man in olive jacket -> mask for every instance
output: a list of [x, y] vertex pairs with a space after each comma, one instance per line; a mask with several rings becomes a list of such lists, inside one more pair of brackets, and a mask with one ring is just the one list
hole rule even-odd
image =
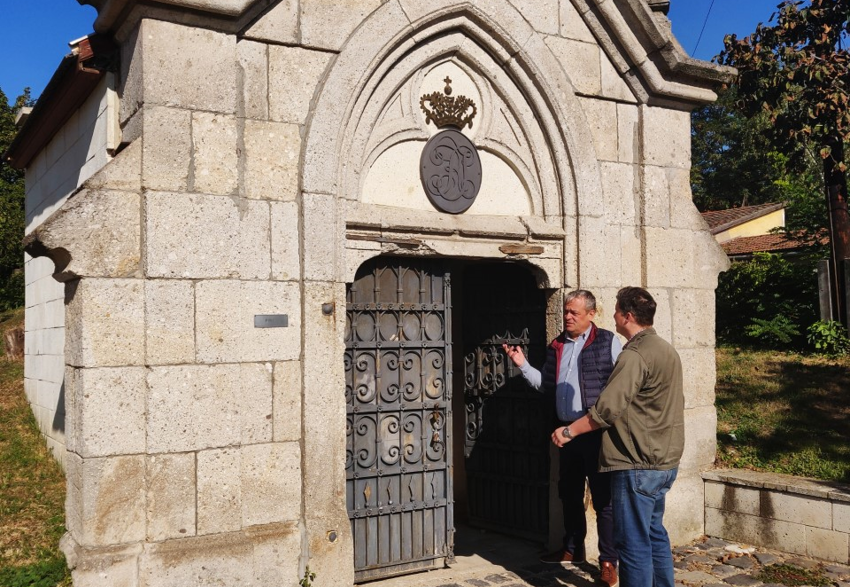
[[600, 428], [605, 429], [600, 456], [600, 471], [611, 471], [615, 542], [620, 556], [619, 576], [622, 587], [674, 587], [673, 561], [667, 532], [662, 523], [665, 506], [665, 497], [675, 480], [684, 445], [684, 400], [681, 361], [674, 348], [658, 336], [652, 326], [657, 305], [650, 294], [642, 288], [628, 287], [618, 291], [614, 317], [617, 332], [628, 339], [609, 379], [597, 402], [584, 417], [569, 425], [558, 428], [552, 434], [552, 441], [561, 446], [577, 436]]

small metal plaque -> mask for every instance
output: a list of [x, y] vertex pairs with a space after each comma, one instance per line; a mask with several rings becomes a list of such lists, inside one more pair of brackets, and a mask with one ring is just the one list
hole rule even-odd
[[457, 214], [464, 212], [472, 205], [481, 186], [482, 176], [481, 160], [473, 143], [458, 130], [448, 129], [440, 132], [429, 139], [422, 151], [420, 162], [420, 179], [427, 196], [433, 205], [439, 210], [450, 213]]
[[284, 314], [277, 314], [273, 315], [254, 315], [254, 328], [267, 328], [288, 327], [288, 315]]

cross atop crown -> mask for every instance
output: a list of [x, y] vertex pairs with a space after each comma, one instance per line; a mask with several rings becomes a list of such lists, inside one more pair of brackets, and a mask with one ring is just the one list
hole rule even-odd
[[477, 113], [477, 108], [472, 100], [464, 96], [452, 97], [451, 80], [448, 76], [443, 80], [446, 84], [442, 94], [438, 91], [423, 95], [420, 99], [420, 106], [426, 117], [426, 124], [433, 122], [439, 128], [446, 126], [450, 126], [461, 129], [468, 124], [472, 129], [472, 120]]

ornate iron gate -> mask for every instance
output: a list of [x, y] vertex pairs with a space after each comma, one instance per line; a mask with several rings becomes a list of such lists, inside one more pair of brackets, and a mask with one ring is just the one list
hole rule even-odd
[[435, 263], [411, 260], [391, 260], [378, 258], [361, 267], [347, 293], [345, 370], [346, 374], [347, 434], [346, 472], [347, 504], [354, 544], [355, 580], [359, 582], [442, 566], [453, 559], [453, 517], [451, 459], [451, 368], [450, 275]]
[[548, 507], [549, 443], [551, 411], [543, 394], [530, 388], [503, 350], [502, 343], [521, 346], [533, 365], [540, 367], [545, 357], [545, 293], [538, 289], [528, 271], [521, 267], [509, 265], [477, 265], [468, 267], [464, 277], [463, 329], [464, 363], [464, 397], [466, 406], [465, 451], [470, 523], [477, 526], [542, 541], [548, 537]]

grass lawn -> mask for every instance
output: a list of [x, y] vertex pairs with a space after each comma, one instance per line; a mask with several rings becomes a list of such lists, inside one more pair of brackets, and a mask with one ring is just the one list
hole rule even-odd
[[833, 360], [801, 354], [722, 347], [717, 349], [717, 372], [716, 403], [718, 415], [718, 447], [717, 464], [723, 467], [752, 469], [810, 477], [831, 481], [850, 482], [850, 357]]
[[[63, 473], [48, 451], [42, 439], [23, 390], [23, 363], [19, 361], [8, 361], [0, 356], [0, 587], [53, 587], [57, 585], [72, 585], [63, 554], [58, 549], [58, 542], [64, 532], [64, 513], [65, 481]], [[17, 312], [0, 314], [0, 332], [22, 321], [22, 310]]]

